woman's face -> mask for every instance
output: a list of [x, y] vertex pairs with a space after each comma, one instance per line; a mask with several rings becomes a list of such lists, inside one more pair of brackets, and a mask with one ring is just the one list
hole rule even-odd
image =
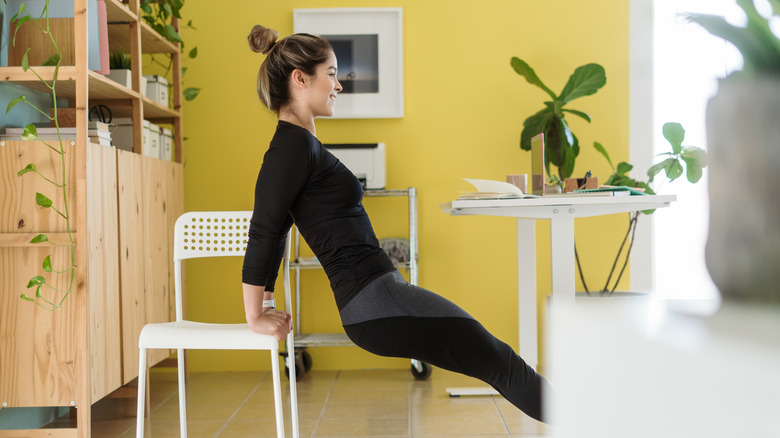
[[321, 116], [332, 116], [334, 112], [335, 103], [337, 95], [343, 88], [336, 77], [337, 69], [337, 62], [335, 54], [332, 51], [327, 61], [321, 64], [316, 67], [315, 74], [311, 79], [310, 91], [308, 100], [309, 105], [314, 117]]

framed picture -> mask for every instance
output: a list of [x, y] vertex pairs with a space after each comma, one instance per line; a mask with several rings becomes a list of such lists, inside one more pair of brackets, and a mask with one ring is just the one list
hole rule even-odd
[[294, 9], [294, 33], [310, 33], [327, 39], [333, 47], [338, 63], [338, 78], [344, 90], [338, 96], [333, 118], [401, 118], [404, 114], [403, 91], [403, 63], [402, 8], [334, 8], [330, 9]]

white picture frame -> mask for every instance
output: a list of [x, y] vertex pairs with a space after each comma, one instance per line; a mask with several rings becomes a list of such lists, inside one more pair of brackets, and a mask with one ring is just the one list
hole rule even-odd
[[295, 33], [308, 33], [326, 38], [334, 47], [337, 57], [339, 70], [338, 77], [344, 89], [338, 96], [333, 118], [348, 119], [371, 118], [402, 118], [404, 114], [403, 69], [403, 37], [402, 8], [324, 8], [320, 9], [293, 9], [293, 25]]

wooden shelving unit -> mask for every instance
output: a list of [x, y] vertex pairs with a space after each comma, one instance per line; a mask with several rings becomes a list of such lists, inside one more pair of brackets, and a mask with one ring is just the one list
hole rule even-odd
[[[4, 407], [75, 406], [76, 427], [53, 429], [0, 431], [0, 437], [42, 436], [87, 438], [91, 436], [91, 405], [137, 377], [138, 334], [145, 323], [167, 321], [173, 319], [172, 231], [175, 220], [183, 210], [182, 129], [180, 59], [180, 48], [161, 37], [139, 18], [139, 0], [130, 0], [126, 5], [117, 0], [106, 0], [110, 50], [122, 49], [131, 55], [133, 75], [132, 90], [87, 69], [87, 0], [74, 0], [75, 65], [59, 67], [56, 87], [57, 97], [67, 99], [77, 115], [77, 140], [66, 142], [65, 180], [76, 252], [76, 283], [62, 308], [51, 312], [19, 299], [30, 277], [43, 274], [56, 288], [67, 289], [69, 284], [57, 275], [41, 273], [41, 261], [48, 255], [62, 263], [71, 258], [69, 248], [29, 243], [31, 237], [44, 232], [53, 243], [63, 244], [69, 242], [64, 219], [35, 205], [35, 192], [42, 192], [57, 203], [62, 197], [62, 191], [32, 174], [17, 177], [15, 173], [33, 161], [40, 172], [56, 179], [63, 176], [58, 154], [40, 142], [0, 142], [0, 171], [7, 176], [0, 187], [0, 345], [0, 404]], [[128, 152], [87, 142], [87, 118], [88, 108], [97, 104], [109, 105], [115, 117], [133, 117], [134, 152]], [[143, 54], [166, 53], [173, 57], [174, 72], [171, 109], [143, 97], [140, 87]], [[141, 156], [142, 123], [145, 119], [174, 126], [174, 162]], [[49, 92], [36, 75], [19, 67], [4, 67], [0, 69], [0, 81], [14, 83], [33, 90]], [[42, 78], [52, 80], [54, 67], [33, 67]], [[164, 350], [149, 360], [150, 365], [166, 358]]]

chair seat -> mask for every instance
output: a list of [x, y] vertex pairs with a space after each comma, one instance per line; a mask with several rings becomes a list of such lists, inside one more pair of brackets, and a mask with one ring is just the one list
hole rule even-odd
[[278, 349], [278, 342], [274, 336], [258, 334], [252, 331], [246, 323], [240, 324], [227, 324], [205, 323], [183, 320], [165, 323], [154, 323], [145, 325], [139, 337], [139, 348], [156, 348], [211, 349], [242, 350], [263, 350]]

